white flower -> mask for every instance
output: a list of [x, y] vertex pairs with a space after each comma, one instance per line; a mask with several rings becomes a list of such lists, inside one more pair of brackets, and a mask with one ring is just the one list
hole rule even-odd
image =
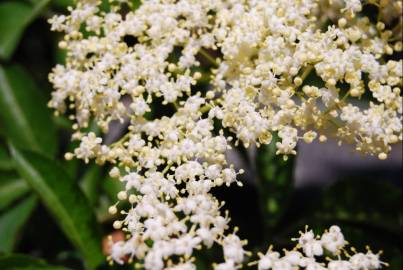
[[194, 237], [188, 234], [180, 238], [175, 241], [175, 254], [180, 255], [184, 255], [188, 257], [193, 253], [193, 248], [194, 250], [199, 243], [200, 243], [201, 239], [198, 237]]
[[345, 8], [346, 10], [350, 10], [354, 12], [360, 12], [362, 8], [361, 1], [359, 0], [344, 0], [345, 2], [345, 6], [346, 4]]
[[277, 252], [273, 252], [269, 250], [265, 255], [260, 257], [258, 264], [258, 270], [266, 270], [271, 269], [274, 265], [274, 263], [280, 259], [280, 254]]
[[182, 263], [177, 265], [166, 268], [164, 269], [167, 270], [196, 270], [196, 266], [193, 263], [189, 262], [185, 262], [187, 263]]
[[365, 254], [361, 253], [356, 253], [358, 254], [354, 254], [349, 260], [354, 270], [359, 270], [370, 269], [370, 267], [371, 263], [369, 259]]
[[124, 263], [123, 259], [128, 252], [126, 244], [124, 241], [120, 241], [113, 243], [111, 246], [110, 256], [111, 256], [113, 260], [120, 264], [122, 264]]
[[133, 111], [135, 115], [140, 116], [144, 114], [145, 112], [149, 112], [150, 110], [150, 108], [146, 102], [143, 98], [135, 98], [132, 102], [130, 106], [130, 107]]
[[302, 248], [304, 253], [307, 257], [320, 256], [323, 254], [323, 250], [321, 241], [316, 239], [314, 234], [312, 230], [311, 230], [304, 233], [301, 233], [301, 235], [298, 239], [299, 244]]
[[100, 147], [100, 145], [102, 142], [102, 138], [96, 137], [96, 133], [90, 132], [87, 136], [83, 136], [81, 140], [80, 146], [74, 152], [77, 157], [77, 158], [81, 158], [88, 162], [90, 158], [91, 158], [95, 157], [97, 152]]
[[321, 238], [321, 241], [324, 248], [334, 254], [338, 254], [345, 245], [346, 243], [343, 234], [341, 233], [341, 229], [337, 226], [333, 226], [331, 227], [330, 227], [329, 231], [323, 234]]
[[162, 256], [157, 251], [153, 250], [152, 250], [147, 253], [147, 254], [144, 261], [144, 266], [146, 269], [161, 270], [164, 268], [164, 262]]
[[352, 268], [351, 263], [347, 261], [337, 260], [336, 260], [328, 263], [328, 266], [327, 266], [329, 270], [351, 270]]
[[142, 177], [138, 174], [134, 172], [133, 172], [129, 174], [124, 176], [122, 179], [123, 182], [126, 182], [126, 187], [125, 185], [126, 190], [130, 190], [131, 188], [140, 189], [142, 180]]
[[285, 253], [284, 260], [288, 261], [292, 266], [296, 266], [300, 264], [300, 261], [303, 256], [300, 252], [296, 251], [289, 251]]
[[223, 244], [224, 258], [228, 261], [232, 261], [235, 263], [241, 263], [244, 259], [245, 252], [243, 249], [243, 245], [244, 245], [243, 241], [240, 240], [238, 236], [237, 236], [233, 234], [226, 236], [223, 240]]
[[237, 268], [234, 262], [230, 260], [229, 260], [222, 263], [218, 264], [214, 266], [214, 270], [236, 270]]

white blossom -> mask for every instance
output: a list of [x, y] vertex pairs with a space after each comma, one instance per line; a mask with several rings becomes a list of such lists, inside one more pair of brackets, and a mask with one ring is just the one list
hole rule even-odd
[[[77, 0], [67, 15], [54, 16], [49, 21], [52, 30], [65, 33], [65, 37], [58, 45], [67, 51], [66, 65], [57, 65], [48, 78], [55, 88], [48, 105], [60, 113], [68, 112], [74, 121], [72, 138], [79, 141], [79, 146], [71, 153], [66, 154], [67, 160], [75, 157], [86, 162], [93, 159], [99, 164], [110, 163], [114, 166], [109, 175], [124, 183], [124, 189], [117, 194], [118, 201], [108, 209], [116, 215], [121, 201], [128, 201], [131, 209], [121, 212], [122, 218], [114, 222], [114, 228], [124, 230], [128, 238], [112, 245], [110, 259], [120, 264], [127, 258], [143, 261], [145, 270], [195, 270], [192, 256], [195, 249], [209, 248], [216, 244], [223, 247], [224, 261], [213, 266], [217, 270], [240, 269], [249, 253], [244, 250], [245, 242], [234, 233], [228, 233], [230, 217], [221, 211], [222, 204], [210, 191], [219, 186], [242, 185], [237, 176], [242, 173], [226, 160], [226, 151], [240, 144], [246, 147], [271, 143], [275, 133], [280, 138], [275, 144], [277, 155], [297, 155], [296, 146], [300, 139], [311, 144], [317, 137], [323, 143], [330, 134], [342, 142], [352, 143], [357, 151], [385, 159], [392, 145], [402, 141], [402, 96], [402, 60], [385, 60], [383, 56], [402, 51], [401, 41], [394, 41], [384, 23], [375, 25], [363, 15], [356, 16], [363, 8], [360, 0], [317, 1], [313, 0], [258, 1], [254, 0], [206, 1], [180, 0], [176, 1], [145, 1], [135, 10], [121, 10], [123, 2], [130, 8], [132, 1], [110, 1], [110, 11], [101, 11], [100, 1]], [[339, 227], [333, 226], [320, 237], [309, 231], [302, 231], [295, 249], [281, 253], [270, 250], [255, 262], [259, 270], [378, 269], [384, 265], [373, 252], [351, 254], [349, 259], [333, 258], [326, 264], [315, 261], [326, 252], [339, 257], [346, 243]], [[88, 131], [91, 122], [95, 123], [104, 135], [110, 132], [113, 120], [127, 125], [127, 131], [116, 142], [109, 144], [94, 132]], [[401, 1], [386, 7], [377, 0], [380, 19], [390, 22], [401, 15]], [[154, 116], [163, 105], [174, 109], [173, 113], [159, 117]], [[372, 100], [359, 107], [355, 102], [366, 94]], [[312, 85], [307, 76], [314, 76], [318, 84]], [[331, 25], [326, 30], [322, 26], [329, 21]], [[134, 45], [125, 39], [132, 36]], [[200, 87], [208, 80], [206, 88]], [[170, 260], [175, 255], [179, 260]]]

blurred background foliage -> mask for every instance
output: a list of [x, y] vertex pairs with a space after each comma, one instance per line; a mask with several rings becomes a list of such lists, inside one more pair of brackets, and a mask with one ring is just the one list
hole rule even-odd
[[[75, 160], [67, 162], [62, 158], [65, 151], [74, 149], [75, 144], [70, 141], [70, 121], [64, 117], [54, 117], [46, 105], [52, 89], [46, 77], [55, 63], [63, 63], [65, 53], [56, 46], [62, 35], [50, 31], [47, 19], [54, 14], [65, 12], [67, 6], [72, 4], [72, 0], [1, 0], [0, 5], [0, 269], [132, 269], [126, 266], [108, 266], [102, 250], [102, 242], [112, 231], [113, 216], [108, 215], [107, 207], [115, 202], [115, 196], [121, 185], [107, 176], [108, 168], [93, 164], [87, 165]], [[362, 172], [351, 173], [332, 184], [313, 188], [308, 186], [296, 188], [294, 181], [295, 163], [293, 159], [286, 161], [275, 155], [274, 144], [259, 148], [253, 156], [238, 147], [237, 153], [250, 168], [244, 179], [245, 187], [218, 188], [214, 194], [221, 200], [227, 201], [225, 207], [230, 211], [232, 222], [240, 228], [240, 237], [249, 239], [248, 250], [255, 251], [267, 249], [269, 242], [279, 249], [292, 247], [290, 240], [308, 223], [318, 233], [333, 224], [341, 225], [349, 242], [362, 251], [368, 243], [374, 251], [384, 250], [383, 259], [390, 263], [390, 269], [402, 269], [402, 195], [400, 174]], [[221, 250], [214, 249], [196, 254], [198, 269], [210, 269], [211, 262], [220, 261]]]

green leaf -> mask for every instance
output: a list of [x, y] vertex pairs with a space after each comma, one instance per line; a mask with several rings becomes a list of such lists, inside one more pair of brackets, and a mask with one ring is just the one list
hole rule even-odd
[[8, 206], [13, 202], [28, 192], [30, 189], [26, 182], [24, 180], [16, 178], [12, 178], [10, 179], [0, 179], [0, 210], [1, 210]]
[[52, 0], [52, 4], [53, 6], [65, 9], [69, 6], [73, 6], [74, 5], [74, 1], [72, 0]]
[[51, 119], [51, 115], [50, 110], [46, 107], [46, 103], [44, 98], [40, 93], [31, 77], [19, 66], [12, 66], [5, 68], [0, 65], [0, 120], [4, 130], [3, 131], [12, 142], [20, 147], [39, 151], [53, 157], [56, 150], [56, 130]]
[[0, 216], [0, 252], [11, 252], [15, 245], [18, 240], [18, 234], [23, 225], [25, 224], [35, 207], [37, 202], [35, 197], [31, 196], [26, 199], [15, 206]]
[[37, 153], [21, 150], [11, 146], [11, 152], [16, 164], [16, 168], [21, 175], [31, 186], [35, 190], [61, 227], [65, 234], [79, 250], [83, 256], [89, 269], [93, 269], [104, 260], [101, 249], [101, 239], [96, 221], [96, 218], [85, 196], [78, 185], [59, 164]]
[[93, 164], [92, 166], [87, 169], [82, 178], [80, 182], [80, 184], [81, 188], [88, 199], [91, 205], [95, 205], [99, 196], [99, 188], [100, 190], [99, 184], [101, 181], [101, 170], [99, 166]]
[[10, 255], [4, 255], [0, 256], [0, 269], [14, 269], [20, 267], [28, 267], [26, 266], [38, 267], [46, 265], [44, 261], [40, 259], [32, 257], [25, 255], [18, 255], [12, 254]]
[[[118, 192], [124, 190], [124, 185], [122, 182], [107, 175], [102, 178], [100, 182], [101, 187], [103, 195], [99, 197], [98, 201], [97, 212], [97, 216], [99, 221], [103, 223], [104, 222], [110, 221], [114, 218], [114, 215], [109, 214], [108, 209], [110, 205], [114, 204], [117, 200], [117, 196]], [[131, 205], [125, 205], [128, 207]], [[126, 206], [121, 206], [124, 208]]]
[[26, 3], [17, 1], [8, 1], [0, 3], [0, 58], [8, 60], [16, 48], [21, 37], [25, 29], [40, 12], [45, 5], [50, 1], [48, 0], [41, 0], [35, 2], [32, 6]]
[[124, 186], [123, 182], [120, 181], [109, 176], [107, 176], [106, 178], [102, 180], [102, 187], [103, 191], [107, 194], [109, 198], [113, 203], [116, 202], [117, 198], [116, 196], [118, 192], [119, 192], [125, 189]]
[[62, 115], [57, 115], [59, 116], [53, 116], [52, 119], [54, 123], [58, 128], [66, 130], [71, 131], [72, 127], [73, 124], [71, 120], [70, 120], [66, 117]]
[[[313, 209], [310, 212], [314, 214], [317, 219], [324, 220], [330, 220], [334, 222], [343, 222], [360, 226], [364, 229], [367, 227], [377, 228], [385, 234], [388, 233], [392, 235], [390, 243], [394, 239], [401, 238], [402, 234], [403, 217], [402, 206], [395, 203], [401, 201], [402, 197], [402, 191], [400, 186], [395, 186], [385, 179], [380, 180], [366, 179], [363, 173], [359, 179], [344, 179], [326, 189], [321, 196], [320, 203], [313, 205]], [[362, 191], [365, 186], [365, 192]]]
[[276, 143], [279, 139], [277, 135], [273, 135], [273, 141], [268, 145], [263, 145], [258, 149], [256, 159], [257, 172], [259, 179], [259, 188], [262, 212], [265, 224], [272, 228], [278, 224], [283, 215], [289, 200], [289, 194], [292, 190], [293, 176], [294, 158], [290, 156], [285, 162], [282, 155], [276, 155]]
[[2, 33], [0, 36], [0, 58], [4, 59], [8, 59], [10, 57], [17, 45], [27, 24], [29, 23], [26, 18], [28, 17], [31, 11], [30, 5], [20, 2], [9, 2], [0, 3], [0, 32]]
[[0, 269], [5, 270], [67, 270], [66, 268], [62, 267], [47, 265], [43, 260], [25, 255], [13, 254], [9, 255], [6, 255], [0, 256]]
[[2, 145], [0, 145], [0, 170], [12, 170], [13, 168], [13, 163], [7, 152], [6, 148]]
[[130, 1], [132, 2], [132, 10], [135, 10], [139, 8], [141, 4], [141, 1], [139, 0], [134, 0]]

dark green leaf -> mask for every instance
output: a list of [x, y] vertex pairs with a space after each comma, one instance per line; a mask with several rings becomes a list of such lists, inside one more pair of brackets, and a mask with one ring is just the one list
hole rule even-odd
[[[0, 252], [11, 252], [15, 245], [18, 240], [18, 235], [21, 228], [25, 224], [36, 205], [36, 197], [32, 196], [26, 199], [7, 211], [3, 213], [0, 217]], [[5, 269], [3, 268], [0, 267], [0, 269]]]
[[80, 251], [84, 258], [89, 269], [93, 269], [104, 260], [101, 250], [101, 239], [96, 222], [96, 218], [85, 196], [78, 185], [64, 170], [59, 164], [39, 154], [20, 150], [11, 145], [11, 152], [16, 164], [17, 169], [21, 175], [31, 186], [35, 190], [61, 227], [65, 234]]
[[64, 9], [68, 7], [69, 6], [73, 6], [74, 2], [73, 0], [52, 0], [52, 5], [56, 7], [59, 7]]
[[[402, 206], [395, 203], [401, 201], [402, 195], [402, 189], [391, 184], [390, 182], [382, 180], [364, 180], [348, 179], [337, 183], [328, 188], [322, 195], [319, 203], [315, 205], [311, 212], [319, 219], [324, 220], [332, 220], [335, 222], [344, 222], [361, 226], [363, 230], [367, 227], [377, 228], [385, 234], [390, 234], [392, 239], [402, 237], [402, 230], [403, 222]], [[374, 200], [374, 198], [382, 198], [379, 200]], [[365, 176], [363, 175], [359, 178], [363, 179]]]
[[50, 0], [41, 0], [36, 2], [32, 5], [18, 1], [7, 1], [0, 3], [0, 58], [4, 59], [8, 59], [12, 54], [17, 46], [20, 39], [25, 29], [34, 18], [39, 14], [42, 9]]
[[23, 69], [18, 66], [13, 66], [6, 68], [0, 66], [0, 120], [8, 139], [20, 147], [39, 151], [51, 156], [55, 153], [56, 147], [56, 131], [51, 118], [50, 110], [47, 109], [45, 100], [29, 75]]
[[42, 260], [40, 259], [24, 255], [10, 254], [12, 255], [6, 255], [0, 256], [0, 269], [5, 270], [67, 270], [66, 268], [48, 265]]
[[289, 197], [289, 193], [292, 189], [294, 158], [289, 156], [287, 161], [284, 160], [282, 155], [276, 155], [276, 141], [278, 141], [278, 137], [274, 134], [273, 141], [268, 145], [264, 145], [258, 148], [256, 160], [257, 172], [259, 179], [259, 189], [261, 200], [263, 215], [265, 218], [264, 223], [271, 227], [275, 226], [277, 224], [284, 213], [285, 206]]
[[31, 11], [31, 7], [27, 4], [19, 2], [13, 1], [14, 2], [9, 1], [0, 4], [0, 33], [2, 33], [0, 36], [0, 57], [4, 59], [8, 59], [16, 47], [21, 36], [28, 22], [26, 18], [28, 17]]
[[6, 179], [0, 179], [0, 210], [8, 206], [23, 195], [27, 193], [30, 189], [26, 182], [24, 180], [16, 178], [10, 178]]
[[13, 163], [7, 152], [6, 148], [2, 145], [0, 145], [0, 170], [9, 170], [13, 169]]
[[19, 255], [13, 254], [11, 255], [4, 255], [0, 256], [0, 269], [14, 269], [18, 267], [36, 266], [38, 267], [46, 265], [44, 261], [40, 259], [24, 255]]

